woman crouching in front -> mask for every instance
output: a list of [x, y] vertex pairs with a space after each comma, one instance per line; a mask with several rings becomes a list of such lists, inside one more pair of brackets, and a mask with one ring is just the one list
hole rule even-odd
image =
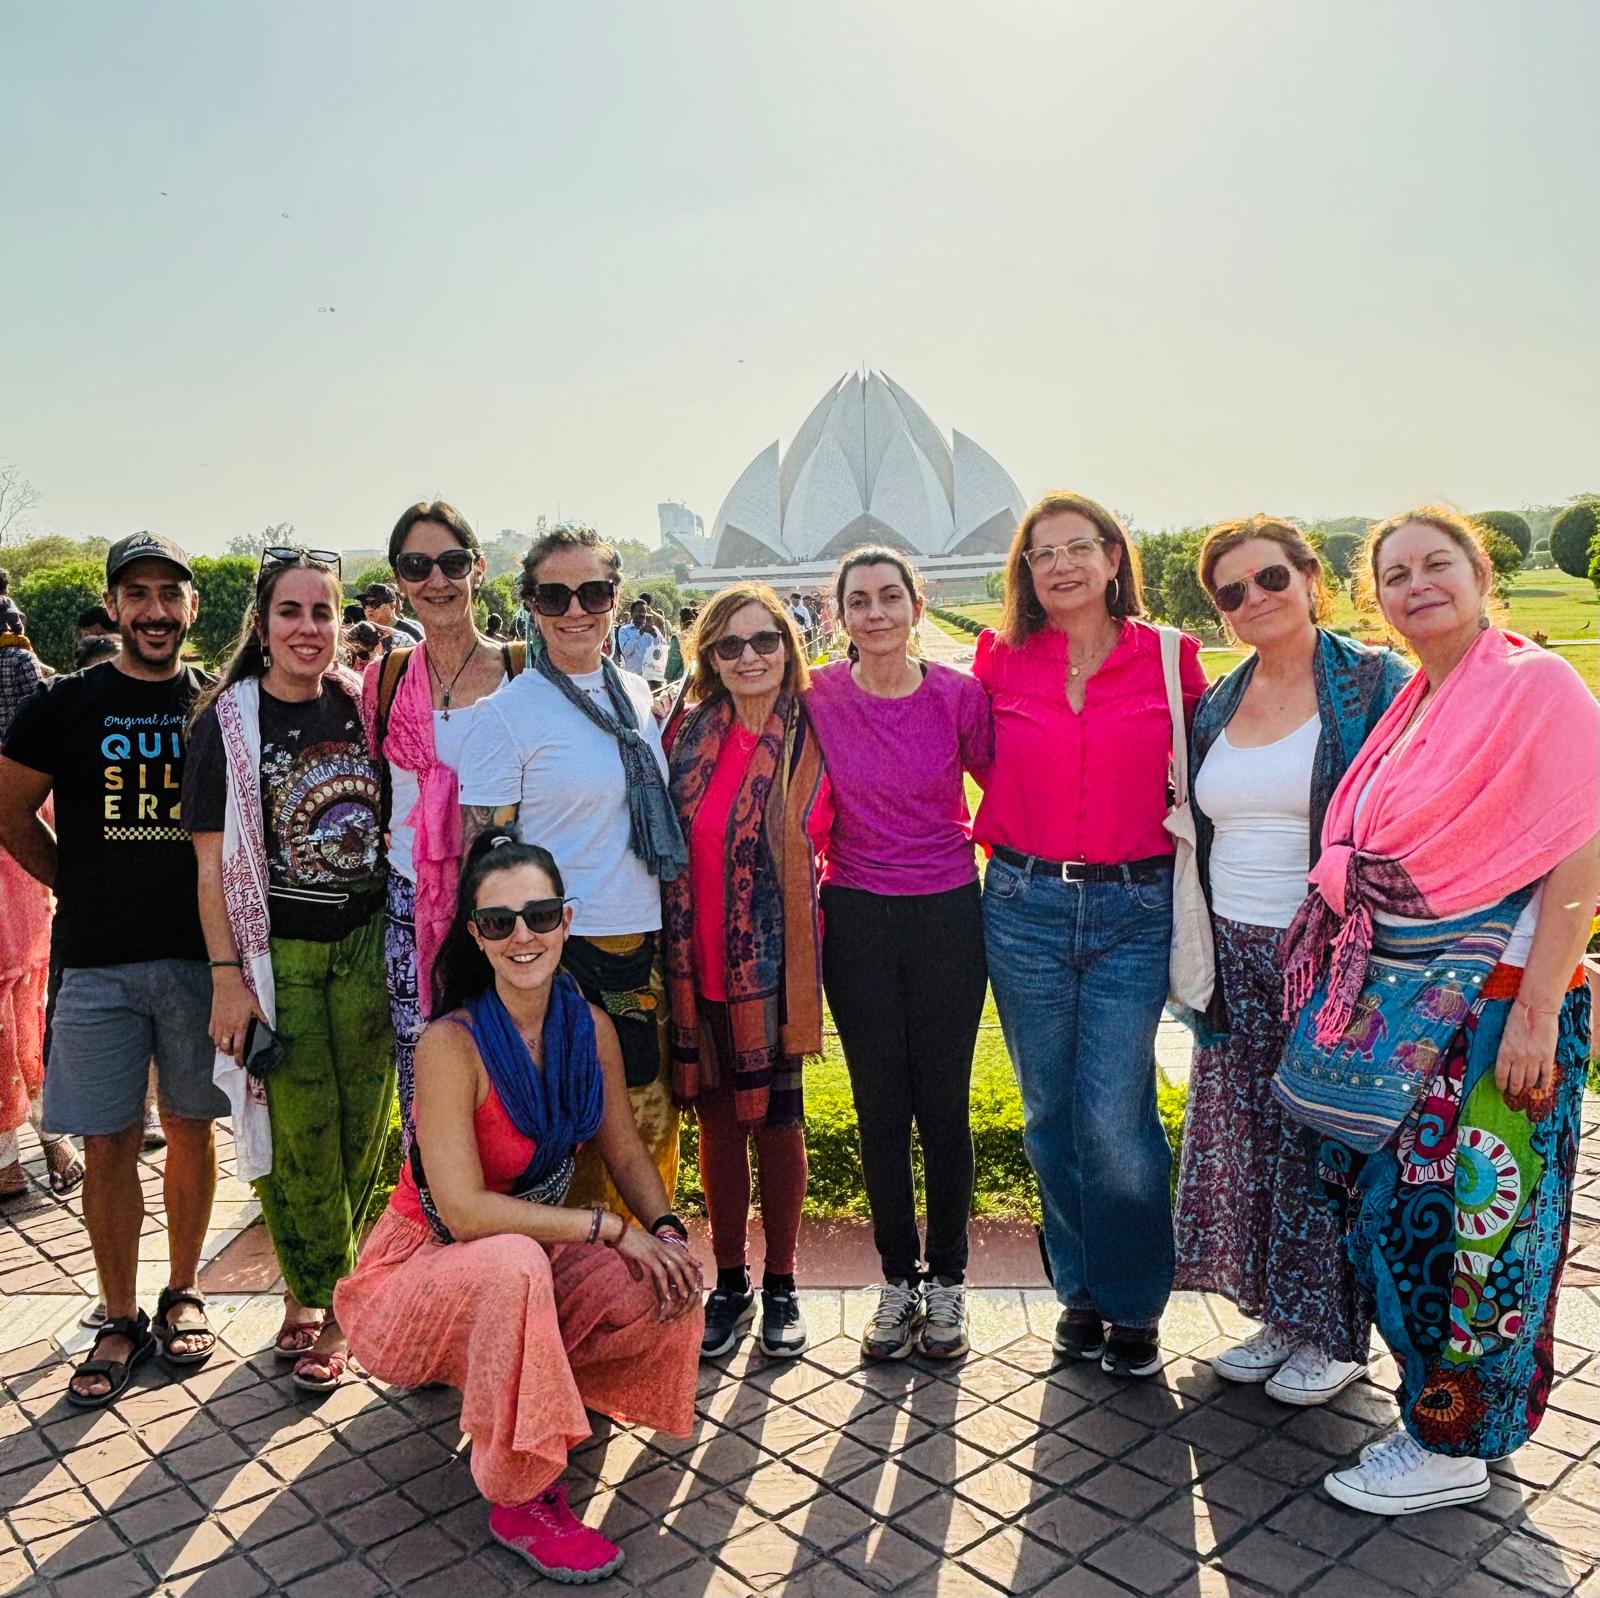
[[[550, 853], [495, 830], [475, 842], [461, 875], [455, 916], [436, 969], [434, 1015], [416, 1051], [415, 1142], [392, 1199], [337, 1296], [338, 1317], [361, 1364], [381, 1379], [414, 1388], [435, 1381], [460, 1388], [474, 1480], [490, 1503], [492, 1535], [556, 1581], [595, 1581], [621, 1566], [622, 1551], [572, 1515], [560, 1478], [570, 1449], [590, 1435], [585, 1408], [684, 1437], [691, 1429], [702, 1317], [700, 1271], [632, 1119], [615, 1027], [559, 967], [571, 915]], [[658, 1217], [647, 1231], [606, 1209], [563, 1209], [577, 1148], [591, 1140], [633, 1214]]]

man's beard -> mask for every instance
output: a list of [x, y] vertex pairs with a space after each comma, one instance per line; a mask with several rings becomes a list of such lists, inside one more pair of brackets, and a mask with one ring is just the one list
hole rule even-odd
[[[158, 667], [178, 659], [189, 630], [188, 623], [170, 623], [170, 631], [159, 634], [147, 644], [139, 625], [124, 626], [119, 629], [124, 650], [147, 666]], [[158, 643], [159, 653], [151, 654], [150, 643]]]

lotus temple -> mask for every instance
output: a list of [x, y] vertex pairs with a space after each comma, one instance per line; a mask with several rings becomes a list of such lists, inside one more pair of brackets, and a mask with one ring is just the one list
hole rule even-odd
[[775, 439], [750, 462], [725, 497], [708, 536], [699, 519], [678, 506], [662, 507], [662, 540], [689, 566], [691, 583], [706, 588], [737, 579], [759, 579], [781, 587], [813, 588], [827, 583], [841, 555], [863, 543], [885, 543], [913, 557], [932, 591], [949, 593], [979, 587], [986, 573], [998, 569], [1026, 504], [1014, 480], [990, 454], [958, 430], [947, 440], [918, 403], [885, 373], [846, 374], [824, 394], [783, 452]]

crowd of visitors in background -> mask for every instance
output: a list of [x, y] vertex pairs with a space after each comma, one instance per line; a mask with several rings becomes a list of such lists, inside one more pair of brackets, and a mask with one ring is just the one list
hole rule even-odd
[[[1374, 1325], [1400, 1366], [1399, 1425], [1325, 1485], [1354, 1508], [1400, 1514], [1482, 1497], [1487, 1465], [1531, 1436], [1547, 1403], [1591, 1017], [1579, 964], [1600, 888], [1600, 708], [1569, 665], [1495, 623], [1491, 571], [1474, 525], [1437, 506], [1396, 515], [1369, 531], [1361, 580], [1407, 656], [1330, 632], [1322, 562], [1294, 523], [1262, 515], [1212, 528], [1198, 575], [1246, 660], [1208, 688], [1195, 639], [1146, 622], [1137, 551], [1114, 515], [1081, 494], [1050, 493], [1026, 513], [1009, 548], [1001, 623], [980, 636], [970, 675], [921, 657], [919, 573], [891, 548], [850, 552], [826, 597], [738, 583], [670, 623], [645, 591], [614, 630], [622, 564], [597, 533], [558, 527], [532, 544], [521, 575], [533, 646], [474, 616], [486, 564], [472, 527], [447, 503], [414, 504], [393, 527], [386, 582], [345, 610], [337, 553], [267, 548], [237, 649], [214, 681], [182, 657], [199, 604], [187, 554], [160, 534], [123, 538], [107, 555], [105, 604], [81, 618], [78, 671], [47, 681], [0, 576], [0, 1198], [23, 1187], [16, 1130], [32, 1118], [55, 1192], [82, 1184], [105, 1316], [66, 1396], [84, 1408], [114, 1402], [146, 1359], [192, 1368], [215, 1350], [198, 1271], [217, 1170], [212, 1123], [230, 1116], [240, 1177], [254, 1181], [287, 1290], [275, 1348], [305, 1389], [336, 1387], [353, 1356], [383, 1381], [456, 1386], [494, 1536], [552, 1576], [594, 1580], [622, 1554], [571, 1512], [560, 1478], [593, 1410], [683, 1436], [692, 1427], [696, 1359], [725, 1355], [749, 1328], [775, 1359], [808, 1346], [797, 1256], [807, 1180], [804, 1080], [829, 1008], [847, 1061], [882, 1284], [860, 1346], [868, 1361], [966, 1352], [972, 1055], [990, 987], [1020, 1091], [1062, 1356], [1135, 1380], [1160, 1370], [1159, 1324], [1173, 1286], [1223, 1293], [1261, 1325], [1212, 1365], [1289, 1405], [1321, 1404], [1364, 1375]], [[171, 1265], [152, 1318], [137, 1302], [141, 1145], [154, 1063]], [[1175, 1210], [1156, 1094], [1155, 1033], [1170, 1002], [1198, 1034]], [[682, 1116], [694, 1116], [716, 1278], [707, 1284], [673, 1207]], [[362, 1241], [397, 1091], [403, 1163], [388, 1209]], [[765, 1240], [759, 1307], [746, 1256], [754, 1190]], [[926, 1230], [919, 1229], [913, 1144], [921, 1142]]]

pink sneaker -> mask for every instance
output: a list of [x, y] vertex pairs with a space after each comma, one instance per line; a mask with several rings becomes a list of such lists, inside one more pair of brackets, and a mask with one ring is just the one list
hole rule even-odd
[[490, 1517], [490, 1531], [496, 1540], [528, 1561], [540, 1574], [558, 1582], [577, 1584], [596, 1582], [612, 1575], [624, 1563], [624, 1552], [598, 1532], [581, 1523], [569, 1508], [567, 1486], [558, 1484], [518, 1507], [493, 1506]]

